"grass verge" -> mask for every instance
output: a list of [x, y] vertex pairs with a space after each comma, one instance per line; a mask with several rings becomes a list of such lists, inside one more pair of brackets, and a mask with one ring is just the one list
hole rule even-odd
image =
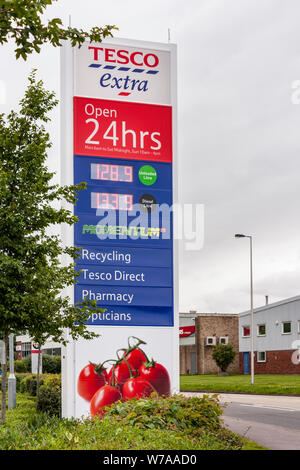
[[181, 391], [205, 391], [209, 392], [238, 393], [283, 395], [300, 396], [300, 375], [269, 375], [261, 374], [255, 376], [255, 385], [251, 386], [251, 377], [248, 375], [242, 375], [220, 376], [212, 374], [213, 375], [182, 375], [180, 378], [180, 385]]

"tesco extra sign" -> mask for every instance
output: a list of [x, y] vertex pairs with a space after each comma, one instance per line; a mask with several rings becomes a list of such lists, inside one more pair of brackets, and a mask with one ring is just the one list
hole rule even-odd
[[95, 61], [100, 61], [102, 60], [109, 63], [113, 63], [117, 64], [126, 65], [130, 64], [139, 67], [144, 67], [154, 68], [158, 66], [159, 62], [158, 56], [154, 53], [147, 53], [140, 51], [133, 51], [133, 52], [123, 49], [119, 49], [107, 48], [103, 47], [89, 46], [88, 49], [92, 51], [92, 59]]
[[120, 99], [126, 101], [167, 105], [171, 104], [171, 89], [168, 85], [171, 79], [170, 70], [170, 54], [164, 50], [139, 47], [133, 45], [127, 46], [110, 43], [86, 43], [80, 48], [75, 50], [75, 64], [76, 76], [74, 86], [75, 96], [90, 97], [101, 99]]

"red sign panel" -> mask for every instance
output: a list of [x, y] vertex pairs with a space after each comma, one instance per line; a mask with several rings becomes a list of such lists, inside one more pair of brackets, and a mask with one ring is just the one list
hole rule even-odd
[[183, 338], [192, 335], [194, 332], [195, 334], [195, 326], [183, 326], [179, 328], [179, 334], [180, 338]]
[[126, 159], [145, 160], [164, 162], [172, 162], [172, 110], [170, 106], [154, 105], [139, 103], [123, 102], [88, 98], [74, 97], [74, 154], [81, 155], [122, 158]]

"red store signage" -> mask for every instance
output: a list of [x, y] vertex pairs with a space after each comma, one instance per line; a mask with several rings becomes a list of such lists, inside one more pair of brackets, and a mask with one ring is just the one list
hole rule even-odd
[[179, 334], [180, 338], [188, 337], [194, 333], [195, 333], [195, 326], [183, 326], [179, 328]]
[[128, 159], [147, 160], [172, 163], [172, 108], [169, 106], [155, 105], [75, 97], [74, 102], [74, 153], [80, 155], [123, 158]]

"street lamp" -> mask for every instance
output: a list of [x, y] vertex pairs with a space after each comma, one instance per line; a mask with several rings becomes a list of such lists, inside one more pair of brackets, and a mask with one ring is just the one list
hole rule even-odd
[[235, 238], [249, 238], [250, 242], [250, 301], [251, 323], [251, 385], [254, 385], [254, 322], [253, 301], [253, 271], [252, 250], [252, 236], [243, 234], [235, 234]]
[[13, 333], [9, 335], [9, 366], [10, 372], [8, 378], [8, 409], [16, 408], [16, 378], [14, 372], [14, 335]]

